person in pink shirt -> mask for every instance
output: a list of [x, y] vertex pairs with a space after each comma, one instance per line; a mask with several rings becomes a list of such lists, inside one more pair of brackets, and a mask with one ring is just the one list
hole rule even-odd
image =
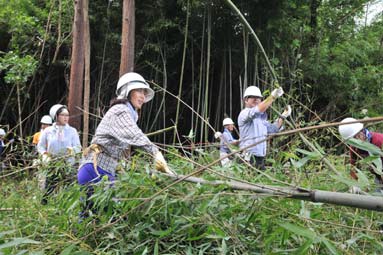
[[[375, 132], [370, 131], [361, 123], [357, 122], [357, 120], [353, 118], [346, 118], [340, 122], [343, 122], [341, 123], [354, 122], [349, 124], [339, 126], [339, 132], [343, 139], [347, 140], [353, 138], [358, 139], [362, 141], [368, 142], [376, 146], [381, 150], [383, 145], [383, 134]], [[357, 180], [358, 178], [357, 173], [354, 168], [359, 160], [369, 156], [369, 152], [350, 146], [350, 163], [353, 167], [351, 169], [350, 174], [353, 179]], [[375, 177], [375, 182], [380, 186], [382, 186], [381, 190], [383, 190], [383, 176], [378, 174], [371, 168], [371, 172]], [[383, 162], [383, 157], [381, 157], [381, 161]]]

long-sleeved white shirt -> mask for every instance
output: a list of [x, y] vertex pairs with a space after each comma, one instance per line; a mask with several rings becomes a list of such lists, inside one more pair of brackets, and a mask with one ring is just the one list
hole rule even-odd
[[[81, 152], [81, 145], [80, 141], [79, 136], [76, 129], [68, 125], [60, 126], [55, 123], [52, 126], [48, 127], [42, 131], [39, 142], [37, 146], [37, 149], [40, 154], [48, 153], [51, 157], [57, 157], [64, 156], [68, 154], [68, 148], [72, 148], [75, 153]], [[74, 164], [74, 158], [69, 158], [68, 161]]]

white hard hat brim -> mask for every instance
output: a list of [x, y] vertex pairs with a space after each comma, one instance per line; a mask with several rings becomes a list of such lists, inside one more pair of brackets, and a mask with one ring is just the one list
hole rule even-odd
[[131, 82], [127, 84], [128, 88], [128, 96], [130, 92], [136, 89], [144, 89], [146, 90], [145, 101], [144, 101], [145, 103], [148, 102], [153, 99], [155, 92], [151, 89], [147, 83], [146, 84], [142, 82]]

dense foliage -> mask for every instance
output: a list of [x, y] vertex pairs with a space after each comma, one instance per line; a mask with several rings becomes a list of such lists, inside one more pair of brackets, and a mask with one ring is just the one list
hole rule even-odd
[[[356, 22], [356, 18], [362, 18], [363, 8], [369, 2], [365, 0], [351, 1], [236, 1], [235, 3], [255, 30], [267, 52], [283, 86], [291, 98], [283, 102], [292, 104], [296, 98], [299, 103], [294, 107], [297, 117], [303, 116], [305, 122], [320, 117], [329, 122], [343, 115], [357, 114], [363, 108], [368, 109], [371, 116], [380, 115], [383, 109], [376, 99], [382, 94], [382, 22], [380, 16], [375, 17], [375, 21], [368, 26]], [[136, 51], [135, 70], [174, 94], [178, 94], [179, 80], [183, 81], [181, 98], [218, 130], [225, 113], [235, 119], [241, 108], [240, 100], [241, 88], [254, 83], [266, 92], [270, 87], [270, 76], [257, 46], [224, 1], [136, 1]], [[11, 50], [20, 59], [31, 57], [38, 62], [37, 69], [31, 67], [32, 75], [28, 73], [23, 75], [25, 79], [22, 99], [22, 116], [28, 128], [25, 133], [32, 134], [38, 127], [38, 119], [56, 102], [66, 103], [70, 66], [71, 32], [73, 17], [72, 1], [66, 0], [37, 1], [33, 0], [1, 0], [0, 5], [0, 51], [5, 52], [0, 57], [3, 63]], [[121, 31], [121, 1], [97, 1], [90, 1], [91, 53], [91, 113], [102, 114], [114, 94], [114, 88], [118, 77]], [[145, 131], [171, 126], [176, 117], [176, 98], [159, 90], [153, 103], [147, 106], [142, 115]], [[211, 131], [204, 131], [205, 124], [185, 106], [181, 103], [179, 132], [187, 135], [192, 128], [197, 135], [196, 140], [205, 140], [211, 137]], [[1, 124], [13, 127], [17, 124], [18, 112], [10, 111], [17, 103], [12, 84], [5, 84], [2, 78], [0, 101], [5, 102], [0, 120]], [[189, 13], [186, 49], [183, 48], [187, 14]], [[300, 105], [308, 106], [316, 115], [305, 111]], [[184, 49], [186, 50], [185, 65], [181, 66]], [[8, 76], [8, 68], [3, 68], [2, 77]], [[91, 132], [98, 122], [94, 118], [91, 124]], [[165, 112], [161, 114], [153, 113], [152, 108]], [[31, 110], [37, 113], [31, 115]]]
[[[280, 197], [257, 195], [253, 193], [232, 191], [225, 186], [215, 187], [183, 183], [167, 187], [172, 181], [159, 175], [152, 176], [146, 173], [151, 166], [140, 155], [133, 158], [132, 163], [119, 173], [119, 181], [110, 189], [110, 183], [104, 181], [96, 186], [96, 192], [93, 198], [100, 211], [91, 217], [80, 222], [78, 216], [81, 200], [84, 194], [77, 185], [61, 186], [50, 199], [47, 207], [40, 204], [41, 195], [32, 172], [18, 173], [16, 179], [6, 178], [1, 180], [0, 237], [0, 251], [4, 254], [23, 254], [27, 252], [34, 254], [286, 254], [376, 254], [383, 249], [381, 239], [382, 218], [380, 213], [331, 205], [293, 200]], [[319, 158], [311, 157], [310, 161], [302, 167], [288, 165], [282, 156], [276, 157], [271, 169], [261, 175], [239, 164], [230, 169], [215, 166], [207, 170], [201, 177], [208, 179], [218, 179], [217, 172], [228, 178], [237, 178], [255, 183], [286, 185], [286, 182], [318, 189], [325, 189], [342, 192], [348, 190], [346, 170], [341, 159], [332, 160], [343, 176], [343, 180], [324, 169], [318, 171]], [[191, 173], [195, 168], [177, 153], [172, 152], [171, 167], [181, 174]], [[200, 164], [206, 165], [214, 160], [219, 155], [203, 151], [191, 158]], [[298, 158], [293, 154], [289, 156]]]

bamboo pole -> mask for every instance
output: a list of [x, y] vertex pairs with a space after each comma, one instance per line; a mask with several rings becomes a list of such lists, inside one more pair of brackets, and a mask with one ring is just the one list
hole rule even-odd
[[[203, 23], [201, 39], [200, 63], [199, 66], [200, 66], [199, 71], [199, 76], [198, 87], [199, 87], [198, 91], [197, 104], [197, 111], [196, 111], [199, 115], [200, 111], [202, 116], [203, 114], [203, 109], [204, 109], [201, 104], [203, 104], [203, 100], [201, 98], [203, 95], [203, 69], [205, 58], [204, 60], [205, 42], [205, 33], [206, 13], [206, 7], [204, 10], [203, 19]], [[201, 120], [200, 139], [200, 141], [202, 141], [203, 129], [203, 125], [204, 125]], [[196, 122], [195, 127], [196, 131], [198, 129], [199, 119], [200, 118], [196, 117]], [[195, 138], [194, 140], [193, 142], [195, 142]], [[197, 136], [194, 137], [196, 138]]]
[[[204, 102], [205, 100], [204, 107], [204, 115], [203, 115], [206, 120], [210, 117], [208, 116], [209, 112], [209, 87], [210, 69], [211, 49], [211, 39], [212, 19], [212, 14], [211, 7], [209, 4], [208, 9], [208, 14], [207, 19], [208, 17], [207, 26], [207, 46], [206, 67], [205, 87], [205, 91]], [[208, 126], [204, 124], [204, 131], [205, 139], [202, 141], [208, 141]]]
[[151, 137], [149, 136], [153, 136], [155, 135], [164, 133], [173, 129], [175, 129], [176, 126], [175, 125], [170, 127], [169, 127], [159, 130], [149, 133], [146, 134], [146, 136]]
[[89, 108], [90, 86], [90, 56], [91, 52], [90, 43], [90, 38], [89, 15], [88, 13], [89, 9], [89, 0], [84, 0], [83, 4], [84, 16], [83, 15], [84, 21], [84, 33], [85, 31], [84, 40], [84, 61], [85, 66], [84, 79], [84, 86], [83, 105], [84, 109], [83, 120], [83, 131], [82, 144], [83, 148], [88, 147], [89, 135]]
[[177, 175], [177, 176], [164, 173], [159, 173], [175, 180], [179, 180], [194, 183], [213, 186], [218, 186], [225, 185], [234, 190], [251, 191], [255, 193], [294, 199], [312, 201], [312, 202], [325, 203], [344, 206], [377, 211], [383, 211], [383, 198], [378, 196], [364, 195], [318, 190], [303, 190], [299, 188], [289, 187], [271, 186], [259, 184], [251, 184], [234, 181], [222, 181], [218, 180], [212, 181], [208, 181], [202, 178], [191, 176]]
[[[187, 2], [186, 19], [185, 29], [184, 42], [183, 51], [181, 69], [179, 84], [179, 88], [178, 95], [179, 98], [182, 98], [183, 81], [185, 62], [186, 56], [187, 44], [189, 25], [190, 7], [190, 3], [189, 1]], [[176, 128], [178, 126], [180, 107], [180, 102], [181, 101], [177, 100], [175, 123]], [[176, 129], [173, 136], [173, 144], [175, 144], [176, 138]]]
[[250, 25], [237, 7], [233, 4], [231, 0], [225, 0], [225, 1], [233, 11], [237, 14], [241, 21], [241, 22], [252, 35], [261, 51], [264, 57], [269, 70], [272, 75], [273, 80], [277, 81], [278, 83], [278, 80], [273, 68], [272, 67], [268, 57], [259, 39], [254, 31]]

